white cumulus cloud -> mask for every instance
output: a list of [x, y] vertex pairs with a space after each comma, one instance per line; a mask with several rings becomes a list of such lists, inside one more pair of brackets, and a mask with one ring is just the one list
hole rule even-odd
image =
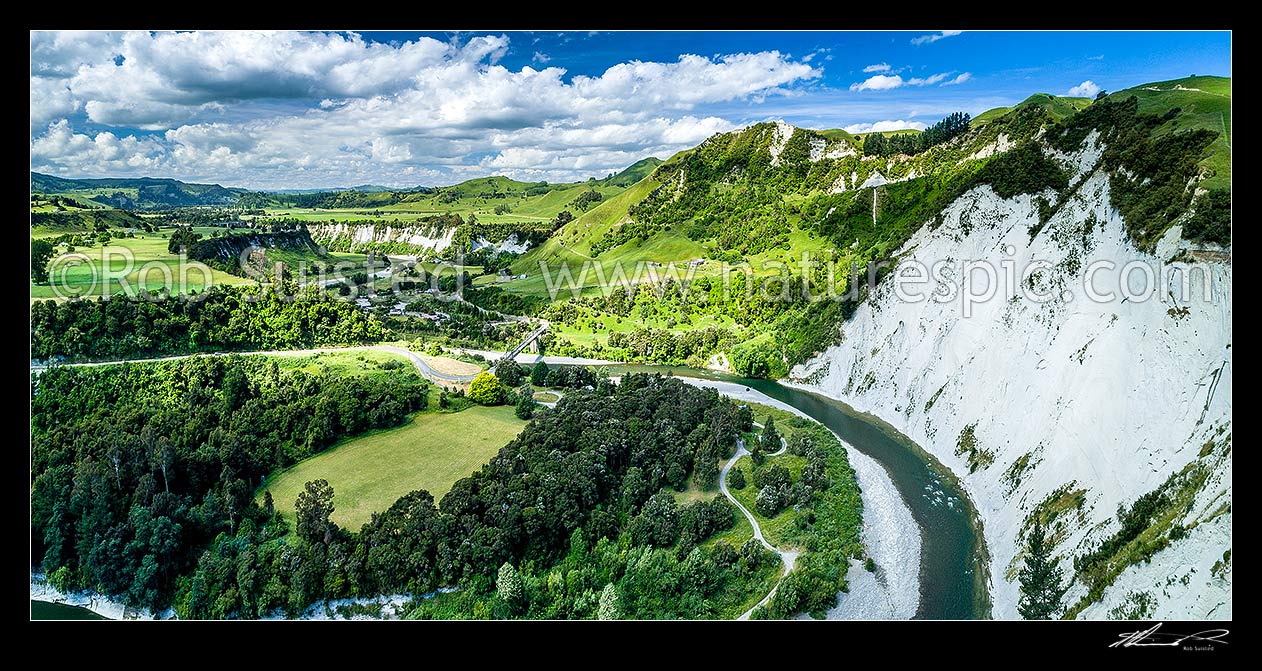
[[879, 91], [895, 89], [905, 86], [914, 86], [919, 87], [935, 85], [947, 86], [964, 83], [971, 78], [971, 73], [965, 72], [951, 79], [955, 71], [948, 71], [921, 78], [916, 77], [905, 79], [900, 75], [877, 74], [861, 82], [852, 83], [849, 87], [851, 91]]
[[881, 132], [910, 129], [919, 130], [923, 130], [928, 127], [926, 123], [901, 120], [883, 120], [871, 123], [861, 123], [849, 125], [843, 128], [848, 132], [854, 134], [873, 132]]
[[872, 91], [889, 90], [894, 89], [902, 86], [906, 83], [900, 75], [875, 75], [861, 82], [851, 83], [850, 90], [857, 91], [874, 90]]
[[69, 174], [155, 174], [260, 187], [328, 186], [367, 182], [400, 185], [451, 183], [495, 168], [513, 176], [561, 181], [608, 173], [648, 155], [666, 156], [736, 125], [698, 110], [709, 105], [793, 94], [794, 87], [821, 77], [822, 70], [777, 51], [706, 56], [685, 54], [672, 61], [617, 63], [599, 74], [568, 77], [566, 69], [541, 57], [515, 71], [500, 64], [510, 45], [508, 36], [485, 35], [449, 42], [423, 37], [400, 44], [372, 43], [353, 33], [239, 31], [178, 33], [32, 33], [31, 120], [32, 169]]
[[916, 46], [935, 42], [945, 38], [957, 36], [965, 32], [961, 30], [944, 30], [936, 33], [920, 36], [912, 39], [911, 43]]
[[1081, 97], [1094, 97], [1102, 88], [1089, 79], [1076, 86], [1072, 87], [1068, 90], [1068, 96]]

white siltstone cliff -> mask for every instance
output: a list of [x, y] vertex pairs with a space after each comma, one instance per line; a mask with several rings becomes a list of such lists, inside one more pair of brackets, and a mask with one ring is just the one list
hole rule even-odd
[[[1079, 617], [1106, 618], [1140, 598], [1153, 618], [1231, 618], [1231, 564], [1223, 555], [1231, 546], [1231, 405], [1232, 387], [1231, 270], [1230, 263], [1170, 263], [1170, 239], [1163, 240], [1160, 257], [1140, 251], [1129, 240], [1122, 217], [1110, 206], [1108, 176], [1096, 167], [1099, 151], [1093, 137], [1081, 154], [1059, 157], [1082, 185], [1031, 239], [1040, 212], [1033, 195], [1001, 199], [987, 186], [972, 189], [944, 210], [941, 226], [925, 225], [897, 254], [931, 267], [942, 260], [955, 270], [942, 273], [957, 292], [952, 301], [913, 300], [927, 295], [938, 283], [905, 284], [900, 298], [890, 277], [881, 283], [842, 327], [844, 340], [791, 372], [789, 383], [836, 398], [885, 420], [924, 447], [957, 475], [979, 511], [989, 552], [993, 617], [1018, 618], [1019, 570], [1027, 518], [1039, 503], [1060, 510], [1052, 537], [1066, 577], [1074, 576], [1073, 557], [1087, 553], [1119, 529], [1116, 512], [1196, 461], [1210, 473], [1172, 522], [1189, 530], [1145, 560], [1129, 565]], [[983, 271], [960, 272], [967, 261], [986, 261], [1000, 273], [994, 297], [971, 306], [971, 316], [964, 316], [962, 288], [981, 296], [990, 282]], [[1098, 292], [1114, 292], [1113, 299], [1092, 300], [1083, 282], [1088, 266], [1095, 261], [1111, 261], [1114, 270], [1098, 269], [1090, 285]], [[1129, 262], [1130, 293], [1141, 294], [1148, 267], [1157, 275], [1144, 296], [1124, 297], [1118, 282]], [[1035, 261], [1046, 264], [1023, 284], [1053, 300], [1030, 299], [1021, 289], [1023, 273]], [[1088, 591], [1075, 580], [1065, 597], [1066, 606], [1078, 602]], [[1015, 269], [1012, 282], [1004, 278], [1006, 263]], [[1181, 276], [1190, 276], [1190, 289], [1181, 287]], [[1050, 189], [1041, 196], [1056, 202]]]
[[342, 237], [350, 237], [352, 247], [375, 243], [402, 243], [436, 252], [440, 252], [450, 246], [456, 231], [456, 227], [442, 228], [432, 225], [405, 225], [399, 226], [346, 223], [314, 224], [308, 226], [314, 241], [325, 242]]

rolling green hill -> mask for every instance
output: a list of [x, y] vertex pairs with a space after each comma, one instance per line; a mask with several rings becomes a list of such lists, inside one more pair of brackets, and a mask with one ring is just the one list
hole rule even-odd
[[1205, 189], [1229, 188], [1231, 184], [1231, 77], [1195, 76], [1186, 78], [1146, 84], [1110, 94], [1110, 99], [1122, 99], [1133, 95], [1139, 99], [1139, 111], [1160, 114], [1176, 108], [1180, 111], [1174, 118], [1166, 121], [1158, 130], [1158, 134], [1201, 128], [1220, 133], [1210, 147], [1210, 152], [1199, 164], [1213, 173], [1199, 185]]
[[827, 129], [816, 131], [819, 135], [830, 141], [842, 142], [846, 142], [856, 147], [858, 144], [853, 135], [844, 129]]
[[[880, 131], [876, 133], [885, 137], [890, 137], [904, 135], [915, 135], [921, 133], [921, 131], [917, 129], [896, 129], [898, 130], [884, 131]], [[861, 143], [864, 137], [874, 134], [872, 132], [868, 132], [850, 136]]]
[[[856, 200], [856, 187], [878, 172], [889, 181], [932, 172], [937, 164], [950, 164], [963, 157], [942, 147], [911, 158], [890, 160], [861, 156], [853, 152], [858, 138], [843, 130], [794, 129], [784, 138], [775, 124], [763, 122], [739, 131], [715, 136], [693, 149], [674, 155], [637, 184], [562, 227], [548, 241], [515, 263], [513, 269], [523, 273], [543, 259], [551, 263], [616, 262], [682, 262], [699, 259], [733, 262], [768, 261], [794, 263], [801, 252], [829, 248], [828, 235], [821, 235], [819, 218], [838, 203]], [[870, 248], [847, 246], [859, 255], [870, 253]], [[993, 132], [974, 137], [973, 144], [985, 142]], [[882, 135], [917, 133], [913, 131], [896, 131]]]
[[[1049, 151], [1076, 152], [1090, 133], [1098, 131], [1106, 144], [1102, 166], [1110, 174], [1112, 205], [1120, 211], [1135, 245], [1147, 249], [1188, 211], [1215, 213], [1224, 201], [1185, 188], [1201, 169], [1202, 188], [1230, 185], [1229, 79], [1199, 78], [1134, 87], [1097, 101], [1038, 94], [1011, 108], [993, 111], [960, 136], [910, 156], [863, 156], [835, 149], [864, 139], [836, 129], [820, 132], [765, 123], [714, 137], [665, 161], [641, 181], [558, 229], [550, 238], [512, 263], [517, 280], [495, 283], [502, 291], [539, 294], [559, 285], [563, 291], [548, 312], [565, 353], [672, 362], [670, 343], [658, 328], [681, 336], [720, 328], [715, 345], [689, 347], [703, 357], [723, 350], [739, 373], [778, 372], [829, 343], [834, 325], [854, 304], [841, 301], [766, 303], [754, 297], [719, 306], [698, 297], [667, 305], [636, 290], [635, 305], [661, 306], [629, 313], [619, 300], [597, 297], [596, 287], [655, 281], [643, 269], [683, 270], [707, 288], [731, 263], [764, 278], [778, 273], [796, 283], [809, 271], [816, 289], [827, 279], [801, 262], [806, 252], [814, 265], [833, 260], [842, 268], [889, 260], [900, 246], [962, 192], [986, 184], [1002, 197], [1056, 191], [1062, 199], [1073, 187]], [[1184, 234], [1194, 241], [1230, 243], [1230, 212], [1212, 216], [1206, 226], [1185, 226]], [[879, 175], [880, 205], [873, 217], [873, 189], [861, 186]], [[685, 318], [663, 323], [651, 316], [681, 311]], [[558, 304], [575, 285], [583, 298]], [[830, 278], [838, 292], [847, 290], [847, 277]], [[1001, 133], [1012, 150], [995, 152]]]
[[610, 186], [625, 187], [631, 186], [651, 174], [654, 169], [664, 162], [660, 159], [651, 156], [635, 163], [616, 174], [610, 176], [601, 181]]
[[127, 211], [106, 208], [96, 209], [77, 209], [69, 208], [64, 211], [32, 211], [31, 216], [32, 235], [70, 233], [112, 228], [148, 230], [152, 227], [148, 222]]
[[554, 267], [561, 264], [579, 263], [592, 258], [592, 245], [627, 219], [630, 208], [644, 199], [658, 184], [650, 175], [623, 192], [604, 201], [598, 206], [563, 226], [546, 241], [514, 265], [514, 269], [521, 268], [523, 272], [537, 265], [539, 261], [551, 262]]
[[52, 195], [64, 195], [80, 200], [86, 200], [121, 209], [158, 209], [175, 207], [198, 206], [231, 205], [236, 203], [243, 190], [226, 188], [216, 184], [194, 184], [172, 179], [138, 178], [114, 178], [68, 179], [31, 171], [31, 191]]
[[[452, 213], [497, 222], [550, 220], [566, 209], [576, 214], [638, 182], [653, 171], [663, 161], [649, 156], [606, 178], [573, 183], [524, 182], [500, 175], [477, 178], [446, 187], [422, 187], [406, 190], [392, 190], [381, 187], [359, 187], [344, 190], [255, 192], [244, 195], [240, 205], [277, 209], [358, 210], [380, 211], [382, 215], [399, 213], [424, 214]], [[281, 212], [286, 216], [306, 218], [302, 212]], [[590, 190], [596, 192], [599, 197], [589, 195], [577, 200]]]
[[[1200, 183], [1201, 188], [1212, 189], [1230, 188], [1231, 164], [1231, 78], [1214, 76], [1193, 76], [1185, 78], [1144, 84], [1111, 93], [1106, 97], [1117, 102], [1133, 96], [1138, 99], [1140, 113], [1161, 114], [1177, 109], [1174, 117], [1165, 121], [1157, 131], [1158, 135], [1182, 130], [1205, 129], [1219, 134], [1210, 147], [1209, 154], [1199, 163], [1212, 173]], [[972, 120], [973, 128], [979, 128], [1019, 108], [1038, 107], [1044, 110], [1055, 120], [1063, 120], [1088, 107], [1093, 101], [1088, 98], [1083, 98], [1034, 94], [1016, 106], [995, 108], [980, 114]]]
[[1055, 96], [1043, 93], [1034, 94], [1015, 106], [994, 108], [980, 114], [973, 118], [971, 123], [974, 128], [979, 127], [1003, 116], [1015, 109], [1026, 107], [1038, 107], [1044, 110], [1055, 120], [1063, 119], [1086, 107], [1091, 104], [1092, 99], [1083, 97]]

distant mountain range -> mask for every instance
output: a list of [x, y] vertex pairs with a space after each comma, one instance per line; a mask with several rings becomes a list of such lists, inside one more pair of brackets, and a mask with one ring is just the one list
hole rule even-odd
[[365, 184], [343, 188], [284, 189], [270, 189], [258, 190], [263, 193], [282, 195], [293, 195], [338, 192], [348, 192], [371, 193], [425, 191], [430, 190], [434, 187], [421, 186], [411, 187], [391, 187], [379, 185]]
[[149, 178], [114, 178], [68, 179], [36, 172], [31, 172], [31, 191], [49, 194], [65, 194], [120, 209], [153, 209], [192, 206], [219, 206], [234, 205], [246, 189], [226, 188], [217, 184], [192, 184], [173, 179]]
[[[254, 190], [210, 184], [195, 184], [167, 178], [65, 178], [31, 171], [31, 191], [35, 193], [68, 195], [78, 200], [126, 210], [144, 210], [196, 206], [223, 206], [267, 204], [293, 196], [302, 196], [309, 201], [314, 195], [320, 205], [328, 207], [341, 205], [358, 206], [377, 206], [403, 200], [407, 194], [429, 194], [443, 190], [462, 197], [483, 195], [505, 191], [524, 191], [541, 192], [572, 187], [577, 184], [525, 183], [501, 176], [477, 178], [447, 187], [420, 186], [403, 188], [366, 184], [343, 188]], [[662, 163], [660, 159], [650, 157], [634, 163], [624, 170], [594, 182], [599, 185], [624, 188], [640, 181]], [[381, 194], [367, 199], [337, 194]]]

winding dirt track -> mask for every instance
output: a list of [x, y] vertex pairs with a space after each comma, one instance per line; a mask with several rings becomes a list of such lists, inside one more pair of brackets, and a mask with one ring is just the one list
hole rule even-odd
[[[747, 621], [755, 609], [768, 603], [775, 594], [780, 584], [788, 573], [793, 570], [799, 552], [795, 550], [782, 550], [770, 544], [764, 537], [759, 524], [751, 512], [744, 507], [730, 492], [727, 486], [727, 475], [734, 464], [743, 456], [750, 454], [745, 447], [743, 439], [738, 439], [738, 448], [736, 453], [723, 467], [720, 473], [719, 484], [721, 493], [741, 511], [752, 526], [755, 538], [767, 549], [777, 553], [781, 558], [783, 570], [781, 576], [776, 585], [768, 594], [753, 607], [741, 615], [738, 619]], [[787, 448], [787, 442], [781, 437], [781, 449], [772, 455], [782, 454]]]

